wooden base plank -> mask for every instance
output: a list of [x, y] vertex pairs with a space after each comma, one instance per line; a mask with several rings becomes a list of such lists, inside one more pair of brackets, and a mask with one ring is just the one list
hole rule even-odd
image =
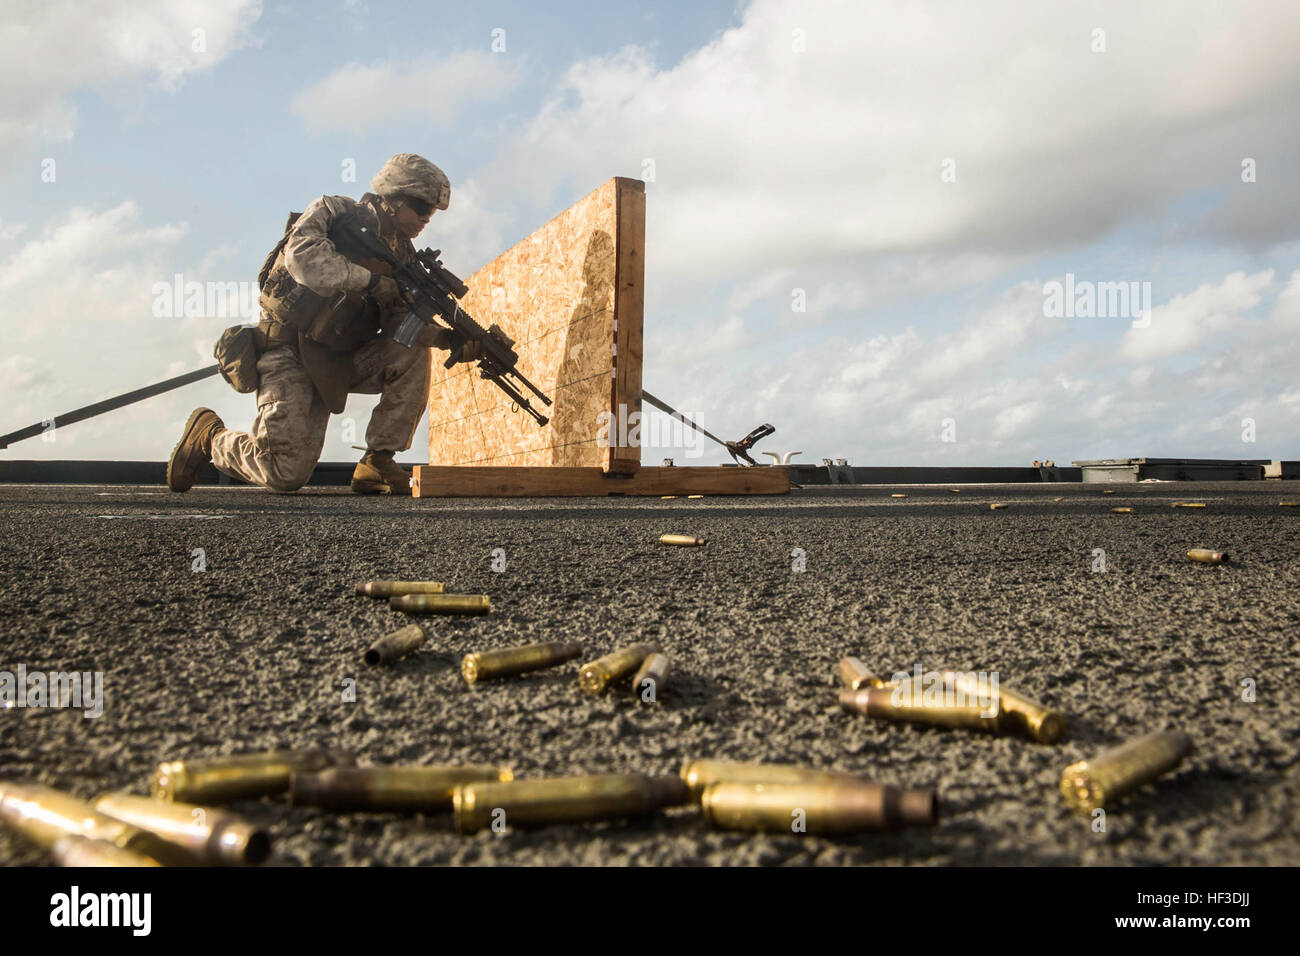
[[629, 477], [606, 475], [601, 467], [530, 466], [510, 467], [445, 466], [416, 465], [414, 469], [413, 497], [529, 497], [625, 495], [648, 496], [699, 494], [706, 495], [760, 495], [789, 493], [790, 488], [790, 469], [782, 466], [740, 467], [643, 467]]

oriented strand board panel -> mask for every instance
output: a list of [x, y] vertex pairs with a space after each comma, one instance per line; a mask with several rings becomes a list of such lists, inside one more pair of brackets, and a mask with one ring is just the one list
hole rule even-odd
[[554, 401], [549, 409], [533, 398], [534, 406], [551, 421], [543, 428], [523, 412], [512, 411], [511, 402], [495, 385], [479, 376], [475, 362], [443, 369], [445, 353], [435, 352], [429, 399], [430, 465], [594, 467], [606, 472], [631, 474], [640, 466], [640, 448], [617, 444], [631, 429], [617, 424], [641, 408], [641, 352], [643, 312], [645, 193], [641, 180], [613, 178], [465, 280], [469, 290], [460, 305], [484, 327], [496, 322], [516, 343], [519, 370]]
[[412, 491], [415, 497], [526, 497], [632, 495], [730, 495], [783, 494], [790, 491], [790, 468], [782, 466], [740, 467], [643, 467], [631, 476], [611, 475], [596, 467], [529, 467], [415, 466]]

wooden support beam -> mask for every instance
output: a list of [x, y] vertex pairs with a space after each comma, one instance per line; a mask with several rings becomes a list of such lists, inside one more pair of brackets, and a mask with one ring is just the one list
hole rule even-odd
[[528, 466], [514, 467], [446, 466], [417, 465], [414, 469], [413, 492], [414, 497], [528, 497], [625, 495], [636, 496], [687, 495], [743, 495], [784, 494], [790, 491], [790, 471], [783, 466], [739, 467], [642, 467], [632, 476], [607, 475], [600, 467]]

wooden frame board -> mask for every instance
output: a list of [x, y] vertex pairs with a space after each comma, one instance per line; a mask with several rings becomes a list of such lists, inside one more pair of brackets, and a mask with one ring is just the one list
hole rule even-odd
[[697, 494], [724, 495], [784, 494], [790, 491], [790, 469], [784, 466], [736, 467], [643, 467], [631, 476], [609, 475], [598, 467], [535, 466], [529, 467], [418, 466], [414, 470], [412, 493], [414, 497], [526, 497], [623, 495], [650, 496]]
[[594, 467], [609, 473], [632, 474], [640, 467], [640, 447], [617, 444], [630, 430], [617, 424], [640, 410], [644, 276], [645, 191], [641, 180], [615, 177], [464, 280], [469, 290], [460, 305], [483, 326], [498, 324], [516, 343], [520, 370], [555, 402], [549, 409], [533, 402], [551, 421], [540, 429], [531, 417], [512, 410], [510, 400], [491, 383], [479, 377], [475, 363], [443, 368], [444, 353], [435, 352], [429, 397], [430, 466]]

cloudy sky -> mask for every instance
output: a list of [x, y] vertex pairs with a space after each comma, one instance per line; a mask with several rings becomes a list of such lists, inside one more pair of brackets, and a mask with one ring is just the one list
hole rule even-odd
[[[359, 195], [386, 156], [412, 150], [437, 162], [453, 180], [451, 209], [436, 216], [418, 244], [442, 247], [447, 266], [465, 276], [614, 174], [648, 181], [645, 387], [728, 438], [770, 421], [778, 432], [759, 447], [863, 464], [1009, 464], [1125, 456], [1300, 458], [1300, 57], [1300, 7], [1290, 0], [1243, 2], [780, 2], [662, 4], [199, 0], [7, 0], [0, 28], [0, 433], [210, 362], [212, 343], [233, 319], [160, 310], [159, 282], [250, 283], [289, 212], [324, 194]], [[250, 425], [255, 403], [215, 379], [0, 452], [15, 458], [165, 459], [190, 408], [207, 403], [236, 428]], [[331, 425], [323, 460], [351, 460], [346, 419], [362, 434], [372, 398], [357, 396]], [[645, 462], [686, 450], [646, 448]], [[424, 430], [407, 460], [424, 460]]]

